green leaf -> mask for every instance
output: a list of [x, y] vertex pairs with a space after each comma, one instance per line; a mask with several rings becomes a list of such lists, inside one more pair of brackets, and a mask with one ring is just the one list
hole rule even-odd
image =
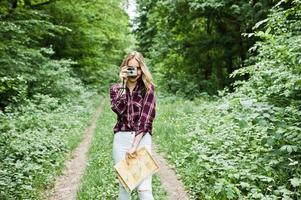
[[300, 186], [301, 182], [301, 179], [299, 178], [293, 178], [291, 179], [290, 180], [290, 181], [293, 187], [297, 187]]

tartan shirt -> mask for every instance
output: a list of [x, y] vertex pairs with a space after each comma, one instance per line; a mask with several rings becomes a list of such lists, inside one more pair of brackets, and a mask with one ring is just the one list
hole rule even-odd
[[131, 95], [129, 90], [126, 86], [126, 93], [121, 95], [119, 94], [119, 90], [122, 84], [113, 84], [110, 88], [111, 108], [117, 115], [117, 122], [114, 128], [114, 133], [121, 131], [134, 131], [136, 136], [142, 133], [143, 137], [148, 131], [152, 136], [152, 123], [155, 117], [156, 113], [156, 101], [154, 91], [154, 85], [151, 85], [150, 90], [143, 95], [142, 88], [145, 86], [140, 78], [133, 90]]

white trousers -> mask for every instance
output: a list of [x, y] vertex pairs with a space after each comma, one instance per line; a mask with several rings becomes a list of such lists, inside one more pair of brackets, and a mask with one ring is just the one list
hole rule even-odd
[[[117, 132], [114, 134], [113, 145], [113, 149], [112, 153], [114, 162], [114, 165], [126, 157], [125, 156], [126, 152], [130, 149], [133, 143], [135, 136], [135, 132], [131, 132], [119, 131], [121, 132]], [[152, 193], [152, 175], [145, 179], [137, 186], [139, 199], [142, 200], [154, 200]], [[141, 148], [143, 145], [151, 154], [152, 136], [148, 133], [146, 133], [142, 138], [139, 144], [138, 145], [137, 149]], [[131, 200], [131, 194], [128, 193], [124, 188], [120, 182], [119, 183], [119, 191], [118, 200]]]

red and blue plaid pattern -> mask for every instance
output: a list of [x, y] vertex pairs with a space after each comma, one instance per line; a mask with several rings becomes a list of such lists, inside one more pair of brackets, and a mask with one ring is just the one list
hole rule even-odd
[[152, 123], [155, 117], [156, 113], [156, 101], [154, 91], [154, 85], [151, 85], [151, 89], [143, 94], [142, 90], [144, 86], [143, 81], [138, 81], [131, 95], [129, 90], [130, 89], [126, 88], [126, 94], [120, 95], [119, 91], [121, 87], [121, 84], [113, 84], [110, 88], [111, 108], [117, 115], [117, 122], [114, 128], [114, 133], [121, 131], [135, 131], [135, 136], [142, 133], [143, 137], [148, 131], [152, 136]]

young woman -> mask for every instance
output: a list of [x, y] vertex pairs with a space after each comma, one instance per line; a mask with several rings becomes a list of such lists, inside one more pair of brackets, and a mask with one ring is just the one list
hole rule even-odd
[[[152, 137], [152, 123], [155, 117], [156, 111], [156, 101], [154, 93], [154, 86], [152, 80], [152, 76], [147, 67], [144, 61], [144, 59], [141, 53], [135, 51], [127, 54], [121, 65], [119, 75], [123, 83], [113, 84], [110, 89], [111, 107], [113, 111], [117, 114], [117, 122], [114, 128], [113, 152], [113, 159], [115, 164], [125, 158], [129, 159], [133, 158], [137, 155], [135, 153], [137, 149], [143, 146], [151, 153]], [[137, 188], [138, 190], [138, 195], [140, 200], [153, 200], [152, 189], [152, 176], [149, 176], [140, 183]], [[131, 195], [125, 190], [119, 181], [119, 193], [118, 200], [127, 200], [131, 199]], [[128, 76], [128, 68], [133, 68], [137, 69], [137, 76]]]

